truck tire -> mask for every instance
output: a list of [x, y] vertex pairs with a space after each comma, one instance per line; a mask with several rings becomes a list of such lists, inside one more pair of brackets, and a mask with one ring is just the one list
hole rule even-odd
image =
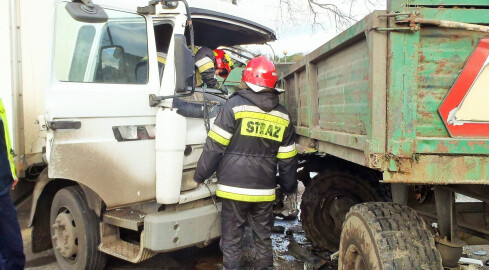
[[436, 248], [434, 240], [424, 221], [410, 207], [392, 203], [375, 202], [360, 204], [352, 207], [347, 216], [342, 230], [339, 257], [339, 270], [345, 270], [374, 269], [385, 270], [422, 269], [428, 270], [443, 269], [440, 253]]
[[67, 270], [96, 270], [104, 268], [106, 261], [106, 255], [98, 250], [98, 246], [100, 242], [99, 227], [99, 220], [94, 211], [89, 208], [84, 195], [80, 187], [76, 186], [71, 186], [59, 190], [54, 197], [51, 208], [50, 215], [50, 223], [53, 248], [57, 261], [62, 269]]
[[301, 215], [302, 225], [307, 237], [315, 248], [324, 249], [333, 252], [338, 250], [342, 226], [346, 215], [350, 208], [355, 205], [363, 202], [376, 201], [391, 201], [390, 186], [379, 183], [378, 178], [374, 175], [370, 173], [351, 172], [343, 170], [328, 170], [316, 175], [313, 179], [311, 185], [306, 188], [302, 196], [301, 207]]

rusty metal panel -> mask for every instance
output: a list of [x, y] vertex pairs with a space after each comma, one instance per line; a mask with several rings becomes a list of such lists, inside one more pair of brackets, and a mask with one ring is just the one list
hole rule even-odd
[[[369, 110], [367, 126], [371, 127], [367, 129], [368, 145], [369, 152], [365, 154], [369, 157], [374, 153], [384, 153], [386, 149], [387, 134], [386, 130], [387, 116], [386, 110], [387, 106], [387, 77], [388, 59], [387, 52], [388, 36], [386, 32], [378, 31], [369, 31], [367, 34], [367, 40], [369, 56], [369, 63], [370, 65], [369, 72]], [[386, 12], [377, 12], [373, 14], [372, 23], [373, 27], [387, 27], [387, 18], [382, 16]]]
[[283, 104], [287, 107], [289, 114], [290, 112], [292, 123], [297, 126], [298, 121], [298, 101], [295, 96], [296, 96], [296, 92], [295, 81], [293, 74], [291, 76], [284, 78], [285, 86], [284, 84], [284, 89], [286, 89], [286, 92], [282, 95], [285, 95], [286, 99], [284, 103]]
[[403, 172], [393, 172], [385, 171], [383, 181], [389, 183], [438, 184], [487, 184], [489, 181], [489, 159], [478, 156], [462, 155], [419, 155], [412, 159], [405, 161], [407, 169]]
[[309, 104], [309, 98], [307, 89], [308, 85], [307, 86], [308, 82], [307, 73], [305, 69], [302, 70], [296, 73], [297, 74], [298, 98], [298, 112], [299, 116], [298, 121], [298, 126], [307, 127], [309, 127], [309, 113], [310, 109]]
[[369, 75], [369, 58], [368, 47], [365, 39], [362, 39], [316, 63], [317, 67], [317, 76], [319, 108], [319, 125], [321, 129], [337, 131], [355, 134], [365, 135], [367, 127], [365, 125], [369, 116], [368, 109]]
[[408, 1], [404, 0], [387, 0], [387, 9], [390, 11], [400, 11], [404, 10], [409, 7], [438, 7], [446, 9], [463, 7], [464, 8], [487, 8], [489, 5], [489, 0], [412, 0]]
[[[320, 152], [330, 154], [355, 163], [383, 171], [385, 182], [412, 183], [469, 183], [474, 184], [489, 183], [489, 140], [450, 138], [437, 111], [481, 37], [487, 37], [488, 33], [458, 29], [452, 29], [421, 24], [407, 32], [390, 17], [388, 26], [383, 12], [375, 12], [312, 52], [290, 68], [286, 76], [287, 90], [294, 93], [287, 96], [286, 106], [295, 115], [297, 133], [307, 139], [305, 147], [313, 147]], [[450, 20], [461, 22], [489, 24], [489, 17], [483, 4], [472, 9], [432, 8], [406, 5], [406, 1], [390, 1], [390, 8], [396, 4], [401, 11], [416, 11], [417, 16], [427, 19]], [[419, 3], [435, 3], [429, 0], [418, 0]], [[456, 0], [447, 1], [456, 4]]]
[[418, 85], [416, 94], [417, 98], [416, 111], [417, 111], [416, 124], [416, 135], [420, 137], [450, 137], [437, 111], [441, 103], [451, 88], [459, 73], [464, 67], [466, 61], [473, 51], [479, 39], [487, 34], [454, 29], [448, 29], [436, 27], [423, 27], [420, 32], [419, 60], [418, 69]]

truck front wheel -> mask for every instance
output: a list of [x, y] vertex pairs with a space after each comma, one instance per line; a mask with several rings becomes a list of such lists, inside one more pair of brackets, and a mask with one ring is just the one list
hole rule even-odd
[[342, 227], [346, 215], [350, 208], [355, 205], [363, 202], [374, 201], [391, 201], [391, 196], [389, 186], [379, 183], [378, 178], [367, 172], [363, 173], [354, 171], [354, 172], [339, 169], [337, 170], [328, 170], [318, 174], [313, 179], [311, 184], [307, 187], [302, 196], [301, 207], [301, 215], [302, 225], [308, 238], [315, 247], [332, 251], [337, 251], [339, 244]]
[[57, 192], [53, 200], [50, 213], [51, 234], [53, 247], [56, 258], [62, 269], [85, 270], [96, 270], [104, 268], [106, 261], [106, 255], [101, 252], [97, 249], [100, 242], [99, 227], [99, 221], [95, 213], [89, 208], [82, 190], [77, 186], [72, 186], [62, 189]]
[[427, 270], [442, 269], [441, 257], [431, 234], [427, 229], [423, 220], [417, 215], [415, 211], [406, 206], [392, 203], [364, 203], [352, 207], [346, 217], [341, 236], [339, 256], [339, 270], [364, 270], [377, 269], [382, 270], [423, 269]]

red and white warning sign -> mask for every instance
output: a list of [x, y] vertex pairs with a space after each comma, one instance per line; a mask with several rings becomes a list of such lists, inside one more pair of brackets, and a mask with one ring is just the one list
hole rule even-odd
[[445, 99], [442, 103], [438, 111], [446, 126], [451, 137], [470, 137], [474, 138], [483, 137], [489, 137], [489, 38], [485, 38], [480, 41], [458, 78], [455, 82]]

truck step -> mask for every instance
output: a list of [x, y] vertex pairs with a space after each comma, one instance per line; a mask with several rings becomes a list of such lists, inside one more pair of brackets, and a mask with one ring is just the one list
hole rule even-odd
[[120, 227], [136, 231], [138, 231], [139, 227], [143, 225], [146, 214], [137, 210], [129, 208], [120, 208], [111, 210], [104, 213], [103, 218], [103, 222], [109, 224]]
[[[138, 263], [145, 260], [150, 258], [156, 255], [156, 253], [148, 249], [144, 248], [143, 244], [132, 243], [125, 241], [120, 238], [119, 229], [118, 227], [108, 224], [102, 222], [100, 225], [101, 242], [98, 248], [100, 251], [115, 257], [134, 263]], [[144, 230], [139, 238], [143, 241]]]

